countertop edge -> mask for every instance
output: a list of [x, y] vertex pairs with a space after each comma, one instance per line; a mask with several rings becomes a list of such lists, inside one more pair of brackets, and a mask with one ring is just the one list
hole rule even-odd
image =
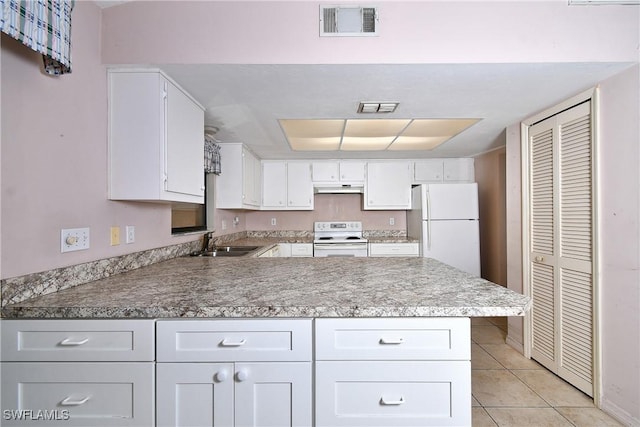
[[73, 318], [84, 319], [110, 319], [117, 318], [140, 319], [183, 318], [207, 318], [211, 319], [234, 318], [358, 318], [385, 317], [497, 317], [524, 316], [528, 308], [528, 304], [523, 307], [519, 306], [509, 307], [448, 307], [444, 306], [432, 307], [290, 307], [264, 306], [234, 307], [199, 307], [195, 310], [191, 307], [147, 307], [143, 308], [97, 307], [7, 307], [2, 310], [2, 319], [69, 319]]

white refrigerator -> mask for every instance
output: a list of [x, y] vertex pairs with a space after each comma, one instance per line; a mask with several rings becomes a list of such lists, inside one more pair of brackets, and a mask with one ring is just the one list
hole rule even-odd
[[412, 209], [407, 212], [407, 233], [410, 238], [420, 239], [420, 256], [433, 258], [476, 276], [480, 276], [480, 251], [479, 234], [478, 191], [476, 182], [467, 184], [425, 184], [417, 186], [412, 189]]

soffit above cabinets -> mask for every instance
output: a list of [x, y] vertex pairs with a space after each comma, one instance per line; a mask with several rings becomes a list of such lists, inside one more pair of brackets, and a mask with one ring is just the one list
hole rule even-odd
[[475, 118], [468, 119], [333, 119], [329, 120], [321, 119], [282, 119], [278, 121], [292, 150], [297, 151], [370, 151], [431, 150], [462, 132], [480, 120]]

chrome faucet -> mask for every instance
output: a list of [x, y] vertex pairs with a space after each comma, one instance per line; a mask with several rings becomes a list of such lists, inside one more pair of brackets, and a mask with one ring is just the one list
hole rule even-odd
[[209, 247], [211, 242], [213, 242], [215, 248], [215, 241], [212, 240], [212, 232], [208, 232], [203, 235], [203, 242], [201, 252], [205, 252], [209, 251]]

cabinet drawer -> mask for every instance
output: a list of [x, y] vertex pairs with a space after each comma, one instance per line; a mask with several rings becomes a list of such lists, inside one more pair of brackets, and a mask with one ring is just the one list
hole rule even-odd
[[470, 360], [470, 320], [466, 318], [446, 318], [390, 319], [375, 318], [377, 319], [317, 319], [315, 324], [316, 360]]
[[440, 362], [357, 362], [316, 362], [316, 426], [369, 426], [471, 426], [471, 374], [470, 361]]
[[154, 320], [3, 320], [0, 326], [2, 333], [1, 341], [2, 345], [1, 356], [2, 361], [154, 361]]
[[240, 361], [311, 361], [312, 336], [311, 319], [290, 319], [230, 320], [161, 320], [157, 322], [157, 362]]
[[2, 393], [3, 425], [11, 426], [18, 425], [113, 426], [152, 426], [154, 422], [154, 366], [153, 362], [135, 363], [85, 363], [2, 362]]
[[419, 247], [417, 242], [415, 243], [371, 243], [369, 249], [369, 256], [374, 257], [412, 256], [419, 256]]
[[313, 257], [313, 245], [304, 243], [300, 244], [301, 243], [292, 243], [291, 246], [291, 257]]

